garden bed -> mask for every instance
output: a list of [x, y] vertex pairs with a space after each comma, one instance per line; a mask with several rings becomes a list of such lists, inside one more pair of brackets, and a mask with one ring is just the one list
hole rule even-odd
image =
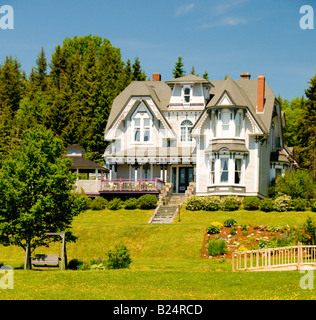
[[[203, 243], [200, 256], [203, 259], [209, 259], [213, 258], [216, 259], [231, 258], [233, 252], [237, 250], [250, 250], [258, 247], [259, 243], [264, 241], [268, 241], [274, 238], [282, 237], [286, 236], [284, 230], [275, 232], [276, 231], [267, 231], [265, 226], [248, 226], [246, 230], [242, 230], [242, 226], [226, 227], [224, 226], [218, 234], [209, 234], [206, 232], [204, 236]], [[208, 252], [208, 241], [213, 238], [220, 238], [226, 240], [227, 245], [226, 253], [224, 255], [210, 256]], [[232, 228], [236, 230], [236, 234], [232, 235], [231, 230]]]

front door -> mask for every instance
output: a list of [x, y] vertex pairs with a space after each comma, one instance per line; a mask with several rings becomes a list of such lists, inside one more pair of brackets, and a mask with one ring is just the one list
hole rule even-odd
[[180, 167], [179, 170], [179, 193], [184, 193], [188, 186], [191, 181], [194, 181], [194, 168], [192, 167]]

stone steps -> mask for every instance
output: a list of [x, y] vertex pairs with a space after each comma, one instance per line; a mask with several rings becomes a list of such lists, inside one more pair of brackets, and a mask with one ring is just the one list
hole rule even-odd
[[181, 204], [184, 200], [184, 195], [173, 195], [170, 199], [168, 203], [169, 204], [162, 205], [160, 206], [151, 223], [171, 223], [171, 221], [178, 207], [179, 201], [179, 199]]

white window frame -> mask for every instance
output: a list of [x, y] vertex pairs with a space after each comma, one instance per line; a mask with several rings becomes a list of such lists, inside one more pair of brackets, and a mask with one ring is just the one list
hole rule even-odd
[[[139, 112], [140, 107], [144, 104], [141, 104], [136, 110], [133, 115], [131, 120], [132, 124], [131, 128], [132, 132], [131, 137], [132, 135], [132, 144], [151, 144], [153, 139], [152, 134], [152, 126], [153, 120], [151, 115], [146, 108], [146, 111], [142, 112]], [[135, 140], [135, 131], [139, 126], [140, 134], [140, 140], [138, 141]], [[149, 130], [149, 140], [145, 141], [145, 134], [146, 130]], [[140, 123], [136, 128], [135, 124], [135, 120], [138, 119]], [[149, 124], [148, 126], [146, 125], [145, 127], [145, 120], [149, 120]]]
[[[245, 168], [245, 160], [243, 155], [236, 155], [235, 158], [231, 158], [228, 154], [223, 154], [216, 158], [213, 156], [209, 158], [209, 185], [225, 185], [244, 186], [245, 176], [244, 178]], [[228, 179], [225, 183], [221, 181], [222, 171], [222, 160], [227, 160], [227, 170], [225, 170], [228, 174]], [[241, 164], [240, 171], [240, 180], [239, 184], [235, 183], [235, 170], [236, 160], [240, 160]], [[214, 161], [214, 171], [212, 171], [212, 161]], [[212, 173], [214, 174], [213, 181], [212, 180]]]
[[[185, 85], [187, 86], [183, 86], [182, 95], [183, 93], [183, 103], [189, 105], [191, 101], [192, 94], [192, 90], [191, 86]], [[188, 96], [189, 97], [189, 101], [186, 101], [186, 97]], [[187, 89], [188, 91], [189, 89], [189, 94], [187, 94], [185, 93]]]
[[[187, 119], [186, 119], [182, 121], [181, 121], [180, 125], [179, 136], [179, 142], [182, 143], [192, 143], [193, 141], [192, 137], [190, 133], [191, 130], [193, 126], [193, 122], [191, 120]], [[182, 136], [183, 130], [181, 129], [184, 129], [184, 136], [185, 140], [182, 140], [183, 134]], [[185, 122], [190, 122], [190, 125], [184, 125]]]

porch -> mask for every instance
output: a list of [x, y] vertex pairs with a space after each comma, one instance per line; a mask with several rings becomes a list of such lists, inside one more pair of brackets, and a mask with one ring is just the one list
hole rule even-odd
[[105, 179], [101, 180], [100, 193], [104, 194], [109, 193], [152, 193], [157, 194], [165, 187], [165, 182], [157, 178], [151, 179], [125, 179], [119, 178], [121, 179]]

